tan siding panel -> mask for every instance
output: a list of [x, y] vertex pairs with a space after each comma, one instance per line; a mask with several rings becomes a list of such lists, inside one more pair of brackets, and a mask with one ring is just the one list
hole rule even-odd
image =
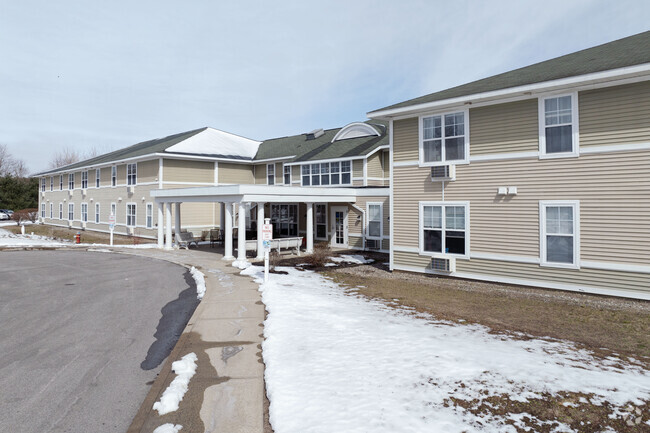
[[359, 178], [363, 177], [363, 160], [353, 160], [353, 177], [355, 178]]
[[650, 142], [650, 81], [587, 91], [579, 92], [579, 113], [580, 147], [619, 144]]
[[[126, 185], [126, 165], [124, 164], [120, 164], [122, 165], [117, 165], [117, 184], [120, 185]], [[75, 180], [79, 179], [79, 181], [80, 181], [80, 177], [79, 177], [75, 179]]]
[[418, 117], [414, 118], [393, 121], [393, 157], [394, 161], [416, 161], [419, 159], [418, 152]]
[[104, 167], [106, 168], [101, 168], [100, 179], [100, 186], [110, 186], [111, 184], [111, 177], [112, 167]]
[[381, 152], [377, 152], [369, 157], [367, 161], [367, 174], [369, 178], [383, 178], [383, 173], [381, 157]]
[[219, 183], [228, 184], [254, 184], [255, 180], [253, 176], [253, 167], [248, 165], [225, 163], [219, 163]]
[[185, 182], [210, 183], [214, 183], [214, 162], [208, 161], [174, 160], [176, 159], [163, 159], [163, 176], [164, 182]]
[[536, 98], [528, 100], [470, 109], [469, 121], [470, 133], [470, 152], [471, 156], [488, 154], [538, 151], [538, 103]]
[[298, 182], [297, 186], [299, 186], [299, 185], [301, 181], [301, 166], [299, 165], [296, 165], [292, 166], [292, 182]]
[[406, 266], [420, 268], [424, 271], [431, 261], [430, 257], [421, 256], [416, 253], [411, 253], [398, 251], [394, 251], [393, 254], [394, 265], [397, 267], [402, 266]]
[[267, 183], [266, 170], [267, 169], [266, 164], [258, 164], [254, 166], [254, 172], [255, 184], [262, 184], [266, 185]]
[[137, 162], [137, 183], [146, 182], [153, 182], [158, 180], [158, 176], [159, 160], [154, 160]]

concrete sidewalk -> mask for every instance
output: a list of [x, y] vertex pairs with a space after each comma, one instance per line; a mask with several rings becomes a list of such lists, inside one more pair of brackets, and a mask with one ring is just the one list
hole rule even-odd
[[[127, 250], [114, 248], [121, 253], [139, 255], [168, 261], [189, 267], [194, 266], [205, 274], [207, 292], [198, 306], [129, 428], [128, 433], [152, 433], [157, 427], [166, 423], [181, 424], [184, 432], [233, 432], [260, 433], [271, 430], [264, 416], [265, 391], [263, 378], [264, 372], [261, 351], [263, 335], [264, 307], [258, 287], [250, 278], [239, 275], [240, 270], [231, 266], [229, 262], [222, 260], [222, 255], [211, 251], [191, 250]], [[198, 368], [177, 411], [161, 416], [151, 408], [176, 375], [171, 371], [171, 363], [192, 352], [196, 353]]]

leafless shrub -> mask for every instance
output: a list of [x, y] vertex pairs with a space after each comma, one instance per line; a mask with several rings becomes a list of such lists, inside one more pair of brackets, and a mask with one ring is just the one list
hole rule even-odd
[[24, 209], [13, 212], [12, 218], [17, 224], [19, 227], [23, 223], [29, 221], [35, 223], [38, 216], [38, 209], [32, 208], [28, 209]]
[[305, 257], [305, 262], [316, 268], [324, 267], [325, 264], [328, 263], [331, 254], [331, 250], [330, 245], [324, 242], [315, 245], [313, 253]]

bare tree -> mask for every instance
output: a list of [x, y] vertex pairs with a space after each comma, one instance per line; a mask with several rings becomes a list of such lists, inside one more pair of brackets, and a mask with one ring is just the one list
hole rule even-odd
[[27, 173], [27, 168], [25, 164], [22, 160], [14, 158], [10, 153], [6, 145], [0, 143], [0, 176], [4, 176], [25, 177]]
[[15, 177], [27, 177], [28, 173], [28, 170], [26, 165], [24, 161], [23, 160], [16, 159], [14, 162], [12, 172], [11, 174]]
[[65, 147], [55, 152], [55, 153], [50, 162], [50, 168], [57, 168], [75, 163], [81, 160], [81, 156], [78, 151], [70, 147]]

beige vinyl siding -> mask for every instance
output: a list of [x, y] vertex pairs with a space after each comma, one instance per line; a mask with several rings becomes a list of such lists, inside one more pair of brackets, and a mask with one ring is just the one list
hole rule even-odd
[[297, 182], [296, 186], [300, 186], [301, 182], [301, 169], [302, 171], [301, 165], [296, 165], [292, 166], [292, 183]]
[[267, 169], [267, 165], [265, 164], [258, 164], [254, 166], [254, 172], [255, 184], [262, 184], [266, 185], [267, 183], [267, 175], [266, 173]]
[[578, 96], [579, 102], [579, 119], [580, 147], [621, 144], [650, 142], [650, 81], [580, 92]]
[[[253, 173], [253, 166], [241, 164], [225, 163], [219, 163], [219, 184], [255, 184], [255, 179]], [[266, 176], [265, 170], [263, 175]]]
[[362, 237], [354, 236], [350, 234], [348, 238], [348, 246], [351, 248], [358, 249], [362, 249], [363, 247], [363, 239]]
[[419, 158], [418, 141], [419, 128], [418, 117], [393, 121], [393, 159], [395, 162], [410, 161], [418, 161]]
[[126, 185], [127, 180], [126, 179], [126, 165], [124, 164], [120, 164], [122, 165], [117, 165], [117, 185]]
[[274, 170], [275, 183], [276, 185], [280, 184], [280, 185], [284, 183], [283, 174], [283, 164], [281, 163], [275, 163], [275, 172]]
[[[172, 182], [210, 183], [214, 183], [214, 162], [210, 161], [198, 161], [175, 159], [163, 159], [163, 179], [165, 183]], [[219, 166], [219, 176], [221, 176], [221, 163]], [[166, 189], [169, 186], [165, 185]]]
[[434, 201], [442, 200], [441, 189], [441, 182], [431, 182], [429, 178], [430, 171], [428, 168], [406, 167], [394, 167], [393, 175], [394, 177], [393, 194], [394, 214], [394, 240], [395, 245], [418, 247], [418, 226], [419, 222], [418, 215], [419, 210], [418, 206], [418, 202], [423, 200]]
[[412, 267], [420, 269], [423, 271], [431, 262], [431, 257], [421, 256], [416, 253], [412, 253], [399, 251], [393, 251], [393, 257], [394, 263], [396, 267], [403, 266]]
[[649, 274], [591, 269], [574, 270], [542, 267], [538, 265], [506, 262], [491, 260], [473, 259], [469, 261], [457, 260], [456, 265], [456, 272], [480, 275], [487, 275], [498, 278], [519, 279], [533, 281], [566, 284], [579, 287], [609, 289], [641, 293], [648, 293], [648, 282], [650, 278]]
[[[366, 219], [368, 210], [367, 205], [368, 202], [377, 203], [381, 203], [383, 212], [382, 221], [382, 230], [383, 228], [382, 236], [389, 237], [390, 235], [389, 218], [390, 214], [389, 203], [389, 197], [364, 197], [358, 196], [355, 205], [366, 211]], [[348, 222], [350, 234], [363, 234], [364, 228], [361, 220], [357, 221], [357, 216], [361, 216], [361, 213], [353, 207], [349, 205], [349, 220]], [[366, 224], [365, 220], [363, 224]]]
[[355, 178], [363, 178], [363, 160], [358, 159], [360, 160], [353, 160], [352, 163], [352, 172], [353, 170], [352, 177]]
[[[388, 180], [390, 176], [390, 151], [386, 150], [381, 152], [382, 163], [383, 177]], [[388, 181], [384, 184], [388, 186]]]
[[367, 174], [369, 178], [380, 178], [380, 179], [384, 177], [381, 158], [381, 152], [376, 152], [368, 158], [367, 167]]
[[[158, 180], [159, 159], [154, 159], [156, 160], [142, 161], [137, 163], [137, 183], [150, 182], [154, 182]], [[94, 180], [94, 174], [93, 177]]]
[[529, 99], [527, 100], [470, 109], [469, 114], [470, 142], [470, 156], [490, 154], [538, 151], [539, 143], [538, 99]]
[[110, 187], [111, 185], [111, 179], [112, 167], [103, 167], [105, 168], [101, 168], [100, 179], [100, 186], [103, 187]]

